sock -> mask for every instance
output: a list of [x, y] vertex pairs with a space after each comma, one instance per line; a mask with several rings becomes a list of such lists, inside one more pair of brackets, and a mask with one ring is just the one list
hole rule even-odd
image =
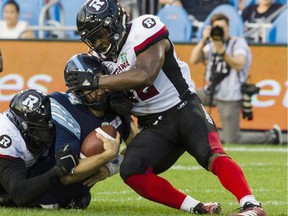
[[187, 212], [192, 212], [192, 210], [201, 202], [197, 200], [196, 200], [193, 198], [189, 196], [186, 196], [186, 197], [181, 206], [180, 209]]
[[213, 162], [212, 167], [212, 171], [219, 179], [222, 185], [229, 191], [234, 195], [235, 195], [239, 203], [242, 198], [248, 195], [251, 195], [251, 191], [246, 180], [244, 175], [241, 169], [230, 157], [226, 156], [218, 156]]
[[259, 205], [260, 207], [260, 203], [257, 201], [256, 200], [254, 196], [252, 195], [248, 195], [244, 197], [240, 200], [240, 206], [243, 207], [246, 202], [249, 202], [254, 204], [255, 205]]
[[136, 192], [143, 197], [152, 201], [160, 203], [169, 206], [173, 208], [180, 209], [182, 204], [185, 199], [187, 195], [181, 192], [176, 189], [166, 180], [156, 175], [151, 172], [148, 172], [144, 174], [138, 174], [130, 176], [125, 180], [125, 183], [129, 186]]

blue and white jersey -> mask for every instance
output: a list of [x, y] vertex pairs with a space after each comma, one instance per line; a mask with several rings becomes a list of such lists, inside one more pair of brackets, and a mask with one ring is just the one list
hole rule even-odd
[[[179, 103], [181, 101], [179, 97], [188, 89], [192, 92], [195, 92], [191, 78], [189, 67], [186, 63], [182, 61], [177, 57], [173, 43], [170, 40], [170, 49], [166, 52], [164, 63], [158, 75], [151, 86], [137, 90], [130, 90], [130, 97], [133, 103], [132, 113], [137, 116], [144, 116], [153, 113], [157, 113], [165, 111]], [[131, 26], [128, 37], [120, 52], [116, 62], [105, 61], [104, 63], [111, 74], [117, 74], [124, 73], [134, 67], [137, 60], [137, 56], [147, 49], [151, 46], [163, 39], [168, 39], [169, 34], [166, 26], [160, 21], [159, 17], [152, 15], [144, 15], [130, 21]]]
[[50, 96], [52, 115], [53, 123], [55, 124], [56, 132], [55, 149], [58, 150], [65, 144], [69, 144], [72, 151], [78, 154], [80, 153], [81, 145], [83, 141], [89, 133], [98, 127], [109, 124], [115, 127], [120, 134], [122, 139], [126, 140], [130, 133], [130, 124], [131, 120], [130, 116], [120, 116], [113, 112], [107, 112], [106, 110], [104, 117], [96, 117], [89, 109], [86, 105], [81, 104], [77, 98], [71, 93], [66, 93], [54, 92], [48, 96]]

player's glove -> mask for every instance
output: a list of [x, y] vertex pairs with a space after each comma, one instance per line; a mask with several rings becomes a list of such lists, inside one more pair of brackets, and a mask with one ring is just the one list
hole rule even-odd
[[62, 149], [57, 153], [56, 154], [55, 158], [55, 163], [54, 170], [55, 170], [58, 177], [62, 177], [70, 173], [75, 167], [78, 163], [78, 158], [70, 149], [68, 144], [66, 145], [64, 145]]
[[85, 73], [74, 71], [68, 73], [70, 74], [66, 76], [69, 76], [65, 79], [66, 81], [66, 86], [70, 89], [68, 90], [73, 91], [80, 90], [78, 91], [90, 90], [94, 90], [98, 89], [99, 76], [94, 75], [91, 73]]
[[132, 111], [133, 104], [128, 98], [126, 94], [122, 91], [117, 91], [115, 92], [111, 92], [110, 97], [110, 106], [111, 110], [113, 110], [120, 115], [122, 115], [131, 114], [131, 109]]

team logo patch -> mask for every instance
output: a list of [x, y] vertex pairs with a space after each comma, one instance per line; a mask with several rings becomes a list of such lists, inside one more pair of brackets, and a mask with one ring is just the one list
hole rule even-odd
[[127, 53], [125, 52], [121, 54], [121, 58], [122, 62], [126, 62], [127, 60]]
[[148, 29], [154, 27], [156, 25], [156, 21], [152, 18], [148, 18], [150, 17], [147, 18], [142, 21], [142, 23], [143, 27], [148, 28]]
[[107, 0], [90, 0], [86, 3], [86, 7], [87, 11], [88, 11], [93, 14], [99, 14], [106, 10], [108, 8], [108, 4]]
[[40, 96], [33, 92], [31, 93], [32, 92], [28, 92], [22, 96], [20, 100], [20, 102], [24, 108], [28, 111], [33, 111], [39, 108], [41, 104], [42, 101], [41, 100]]
[[7, 135], [1, 135], [0, 138], [0, 148], [8, 148], [10, 147], [12, 143], [12, 139]]

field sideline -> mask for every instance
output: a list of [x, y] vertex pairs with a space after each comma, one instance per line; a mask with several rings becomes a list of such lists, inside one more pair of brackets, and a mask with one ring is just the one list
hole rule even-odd
[[[226, 151], [242, 168], [256, 198], [261, 201], [264, 208], [269, 216], [287, 216], [287, 194], [287, 146], [259, 145], [239, 146], [241, 145], [224, 145]], [[43, 216], [50, 216], [54, 215], [69, 216], [79, 215], [83, 216], [90, 215], [137, 216], [150, 215], [148, 216], [181, 215], [191, 215], [191, 214], [170, 208], [147, 200], [141, 197], [124, 184], [118, 175], [95, 185], [92, 190], [92, 200], [90, 205], [85, 211], [69, 210], [50, 210], [1, 208], [0, 215], [18, 216]], [[213, 201], [220, 202], [222, 206], [222, 215], [228, 216], [239, 207], [236, 198], [223, 188], [216, 177], [199, 166], [193, 158], [191, 159], [188, 154], [184, 154], [170, 170], [161, 175], [170, 181], [175, 187], [201, 201]]]

